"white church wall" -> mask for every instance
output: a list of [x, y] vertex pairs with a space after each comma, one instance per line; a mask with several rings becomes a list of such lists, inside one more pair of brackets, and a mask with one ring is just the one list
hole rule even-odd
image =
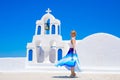
[[92, 35], [91, 35], [87, 37], [80, 41], [79, 42], [77, 45], [77, 51], [79, 56], [81, 68], [83, 69], [87, 69], [90, 70], [88, 69], [99, 70], [120, 70], [120, 38], [114, 36], [109, 34], [103, 33], [97, 33]]

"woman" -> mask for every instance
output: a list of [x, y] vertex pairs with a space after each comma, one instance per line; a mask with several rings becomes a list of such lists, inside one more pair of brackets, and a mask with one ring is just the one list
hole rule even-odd
[[71, 74], [70, 77], [75, 77], [76, 75], [75, 71], [80, 71], [80, 65], [77, 53], [76, 52], [76, 38], [75, 40], [76, 36], [76, 31], [72, 30], [71, 33], [71, 37], [70, 48], [66, 56], [65, 56], [59, 61], [58, 62], [56, 65], [57, 66], [64, 66], [69, 70], [71, 70]]

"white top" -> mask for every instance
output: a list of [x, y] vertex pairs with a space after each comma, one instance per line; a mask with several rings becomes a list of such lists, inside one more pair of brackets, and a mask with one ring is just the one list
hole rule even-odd
[[[73, 48], [73, 45], [70, 40], [70, 48]], [[72, 37], [71, 40], [75, 40], [75, 37]], [[76, 43], [75, 46], [76, 48]]]

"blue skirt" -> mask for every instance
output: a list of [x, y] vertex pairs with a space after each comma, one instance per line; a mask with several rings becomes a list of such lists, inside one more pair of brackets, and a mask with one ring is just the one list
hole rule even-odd
[[75, 72], [76, 71], [80, 71], [80, 64], [79, 59], [77, 53], [73, 53], [73, 48], [70, 48], [66, 56], [64, 56], [61, 60], [57, 62], [56, 66], [64, 66], [69, 70], [72, 68], [70, 67], [74, 67]]

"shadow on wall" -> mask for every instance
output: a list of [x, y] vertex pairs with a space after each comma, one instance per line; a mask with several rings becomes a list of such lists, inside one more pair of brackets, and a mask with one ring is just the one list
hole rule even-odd
[[44, 50], [40, 47], [36, 50], [38, 51], [37, 54], [37, 62], [39, 63], [43, 63], [44, 61]]

